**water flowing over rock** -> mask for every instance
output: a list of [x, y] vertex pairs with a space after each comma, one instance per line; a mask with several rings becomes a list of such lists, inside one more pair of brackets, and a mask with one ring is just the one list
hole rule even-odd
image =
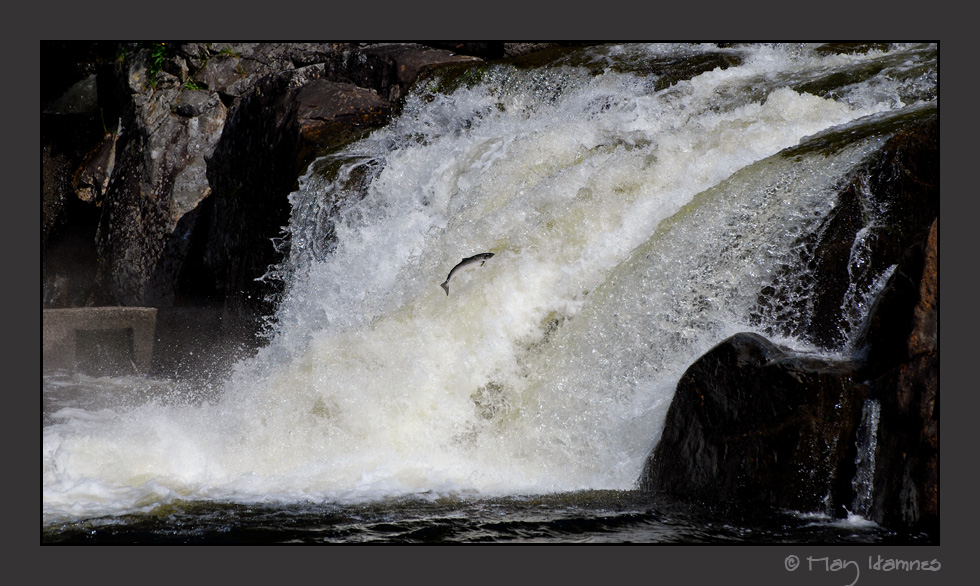
[[247, 315], [256, 309], [269, 314], [270, 289], [263, 281], [256, 281], [278, 257], [272, 241], [288, 222], [289, 206], [286, 196], [294, 189], [297, 176], [320, 148], [328, 148], [356, 136], [383, 121], [391, 106], [371, 90], [324, 80], [325, 68], [314, 65], [265, 77], [240, 101], [227, 122], [221, 140], [209, 162], [208, 183], [214, 187], [215, 193], [192, 220], [196, 225], [189, 245], [200, 251], [177, 284], [186, 295], [224, 300], [226, 308], [235, 315]]
[[[824, 347], [839, 347], [848, 327], [860, 327], [851, 361], [818, 360], [780, 348], [756, 334], [740, 334], [726, 340], [695, 362], [680, 379], [661, 437], [639, 480], [642, 489], [712, 506], [751, 512], [784, 509], [844, 516], [853, 511], [857, 431], [862, 422], [862, 405], [867, 399], [880, 403], [880, 421], [873, 455], [872, 503], [864, 515], [886, 526], [933, 533], [938, 531], [938, 126], [934, 120], [903, 131], [886, 143], [864, 172], [842, 190], [834, 211], [813, 235], [802, 238], [801, 264], [813, 271], [809, 290], [788, 294], [776, 284], [759, 303], [771, 309], [787, 301], [812, 305], [811, 319], [786, 321]], [[847, 292], [867, 287], [872, 275], [886, 273], [891, 264], [895, 268], [875, 299], [865, 324], [848, 324], [840, 309]], [[793, 286], [804, 288], [809, 282], [803, 279]], [[874, 270], [854, 270], [869, 264]]]
[[[547, 494], [668, 511], [692, 512], [691, 540], [928, 541], [938, 537], [938, 46], [927, 44], [824, 46], [809, 44], [619, 44], [531, 47], [509, 43], [446, 42], [435, 45], [327, 43], [107, 43], [42, 86], [45, 365], [43, 522], [52, 534], [114, 525], [190, 514], [195, 533], [213, 517], [260, 500], [293, 526], [296, 499], [315, 504], [313, 524], [337, 501], [387, 512], [392, 502], [496, 503]], [[664, 518], [599, 512], [556, 537], [592, 523], [604, 539], [673, 539], [653, 528]], [[438, 285], [459, 259], [489, 250], [494, 257], [481, 271], [460, 277], [448, 298]]]
[[[899, 133], [888, 142], [840, 192], [836, 206], [814, 233], [800, 241], [797, 265], [787, 266], [779, 279], [762, 291], [759, 301], [761, 311], [783, 314], [784, 329], [778, 333], [803, 337], [824, 348], [835, 349], [842, 345], [854, 327], [853, 318], [843, 312], [848, 296], [868, 289], [874, 277], [898, 262], [907, 247], [924, 240], [939, 208], [938, 141], [938, 121], [933, 118]], [[789, 275], [801, 275], [803, 278], [784, 278]]]

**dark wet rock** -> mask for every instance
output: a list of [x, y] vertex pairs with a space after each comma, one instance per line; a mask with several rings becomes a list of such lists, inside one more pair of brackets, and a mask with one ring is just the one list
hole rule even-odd
[[927, 243], [924, 242], [907, 250], [873, 304], [864, 330], [859, 337], [858, 344], [865, 354], [865, 370], [869, 378], [873, 378], [909, 360], [912, 356], [909, 350], [909, 340], [913, 330], [921, 330], [924, 321], [920, 320], [917, 328], [916, 312], [923, 286], [922, 280]]
[[877, 471], [874, 480], [873, 519], [885, 525], [913, 527], [934, 531], [939, 529], [939, 463], [938, 440], [939, 397], [938, 306], [938, 223], [934, 221], [927, 240], [907, 253], [873, 308], [864, 340], [867, 347], [867, 375], [873, 379], [874, 396], [881, 406], [881, 423], [876, 453]]
[[427, 45], [448, 51], [455, 54], [474, 56], [487, 60], [498, 59], [505, 57], [508, 53], [508, 48], [504, 42], [455, 42], [447, 41], [445, 42], [432, 42]]
[[182, 78], [189, 75], [191, 82], [218, 94], [227, 101], [243, 95], [252, 88], [257, 81], [267, 75], [295, 68], [286, 43], [207, 43], [181, 45], [179, 53], [171, 59]]
[[42, 42], [41, 53], [44, 74], [41, 80], [41, 188], [42, 250], [42, 302], [45, 307], [66, 307], [86, 304], [92, 299], [95, 288], [95, 273], [98, 262], [95, 241], [99, 210], [94, 203], [82, 201], [76, 196], [74, 186], [76, 174], [91, 153], [99, 148], [107, 134], [100, 110], [92, 105], [104, 102], [107, 96], [100, 73], [112, 57], [110, 44], [77, 41]]
[[392, 100], [399, 100], [405, 95], [409, 87], [424, 73], [438, 66], [480, 63], [481, 59], [467, 55], [461, 55], [445, 50], [413, 45], [379, 45], [365, 48], [362, 51], [365, 56], [372, 56], [387, 64], [391, 64], [391, 72], [393, 76], [388, 87], [378, 90], [384, 95], [383, 90], [388, 89], [388, 98]]
[[882, 51], [887, 51], [890, 47], [890, 43], [874, 43], [866, 42], [864, 43], [827, 43], [820, 46], [814, 50], [819, 54], [827, 55], [842, 54], [855, 54], [866, 53], [873, 50]]
[[96, 113], [98, 109], [98, 93], [96, 76], [94, 73], [77, 82], [61, 95], [44, 106], [44, 113], [71, 114]]
[[911, 356], [917, 356], [929, 353], [938, 352], [938, 315], [939, 307], [938, 254], [938, 220], [934, 220], [925, 244], [922, 273], [919, 289], [919, 298], [913, 313], [913, 327], [909, 339], [909, 352]]
[[713, 506], [732, 506], [747, 509], [782, 509], [802, 511], [822, 511], [829, 507], [850, 506], [853, 497], [849, 483], [854, 471], [854, 436], [867, 388], [856, 378], [857, 364], [835, 363], [796, 354], [754, 334], [744, 333], [724, 341], [695, 362], [681, 378], [666, 418], [663, 434], [640, 479], [643, 489], [675, 496]]
[[[99, 223], [99, 209], [74, 198], [67, 198], [58, 208], [59, 215], [66, 220], [53, 228], [53, 236], [45, 247], [47, 252], [43, 257], [42, 266], [45, 277], [42, 289], [42, 303], [44, 307], [83, 307], [99, 301], [97, 282], [98, 259], [94, 237]], [[66, 172], [64, 168], [51, 168], [55, 172]]]

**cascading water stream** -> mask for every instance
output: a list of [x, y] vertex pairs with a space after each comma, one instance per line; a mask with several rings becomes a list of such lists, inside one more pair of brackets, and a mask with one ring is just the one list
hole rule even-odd
[[866, 517], [871, 509], [874, 493], [874, 479], [878, 426], [880, 418], [880, 404], [875, 399], [868, 399], [863, 407], [861, 424], [857, 432], [857, 453], [855, 458], [856, 472], [851, 484], [855, 495], [851, 513]]
[[[927, 58], [929, 51], [912, 47], [893, 54], [831, 55], [764, 46], [727, 50], [742, 57], [741, 65], [709, 71], [658, 90], [657, 77], [630, 72], [630, 65], [672, 51], [690, 55], [722, 51], [714, 47], [632, 46], [592, 49], [590, 67], [563, 65], [531, 70], [504, 65], [488, 66], [480, 79], [450, 90], [422, 86], [409, 96], [400, 117], [370, 137], [314, 164], [290, 198], [289, 257], [267, 277], [284, 278], [286, 287], [267, 347], [236, 366], [217, 400], [204, 404], [152, 401], [132, 407], [58, 411], [44, 429], [43, 466], [45, 519], [146, 510], [173, 499], [252, 501], [364, 501], [403, 494], [507, 495], [632, 488], [656, 439], [679, 376], [698, 356], [731, 333], [755, 329], [758, 295], [792, 254], [794, 243], [831, 210], [838, 183], [884, 140], [877, 133], [834, 149], [783, 153], [826, 131], [883, 118], [913, 106], [919, 74], [901, 75], [901, 64]], [[794, 89], [824, 80], [832, 68], [862, 70], [871, 62], [883, 71], [830, 90], [822, 97]], [[485, 265], [455, 278], [448, 297], [439, 285], [459, 259], [481, 252], [495, 253]]]

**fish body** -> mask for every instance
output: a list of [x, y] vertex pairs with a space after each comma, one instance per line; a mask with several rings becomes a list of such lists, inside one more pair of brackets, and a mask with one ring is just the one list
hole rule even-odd
[[447, 297], [449, 294], [449, 283], [453, 277], [463, 270], [472, 267], [482, 266], [486, 261], [494, 255], [493, 253], [481, 253], [464, 259], [454, 267], [452, 269], [449, 273], [446, 280], [440, 286], [446, 291]]

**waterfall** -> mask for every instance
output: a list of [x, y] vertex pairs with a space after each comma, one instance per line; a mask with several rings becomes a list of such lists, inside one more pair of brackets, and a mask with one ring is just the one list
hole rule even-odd
[[[506, 495], [631, 488], [657, 438], [679, 376], [701, 354], [728, 335], [774, 324], [781, 316], [759, 313], [758, 296], [793, 254], [794, 243], [832, 210], [837, 186], [884, 138], [877, 132], [825, 149], [829, 134], [892, 121], [912, 108], [935, 108], [928, 95], [934, 84], [920, 63], [935, 59], [935, 48], [914, 46], [849, 55], [825, 55], [801, 46], [627, 45], [583, 49], [573, 57], [539, 69], [492, 63], [466, 79], [433, 77], [408, 96], [402, 111], [388, 126], [312, 165], [292, 195], [287, 259], [266, 276], [286, 284], [266, 348], [237, 364], [214, 401], [182, 403], [179, 397], [88, 412], [63, 408], [43, 430], [44, 513], [51, 517], [148, 509], [169, 499], [362, 501], [406, 494]], [[718, 54], [735, 64], [676, 79], [643, 66], [649, 62], [693, 63]], [[485, 265], [455, 278], [448, 297], [439, 285], [459, 260], [485, 251], [495, 254]], [[807, 343], [787, 337], [779, 342], [805, 348]]]
[[850, 513], [866, 517], [870, 514], [873, 497], [875, 465], [875, 453], [877, 446], [877, 433], [880, 414], [880, 405], [877, 400], [867, 399], [862, 411], [862, 420], [857, 432], [856, 442], [857, 452], [855, 459], [856, 471], [852, 483], [854, 494], [854, 499]]

